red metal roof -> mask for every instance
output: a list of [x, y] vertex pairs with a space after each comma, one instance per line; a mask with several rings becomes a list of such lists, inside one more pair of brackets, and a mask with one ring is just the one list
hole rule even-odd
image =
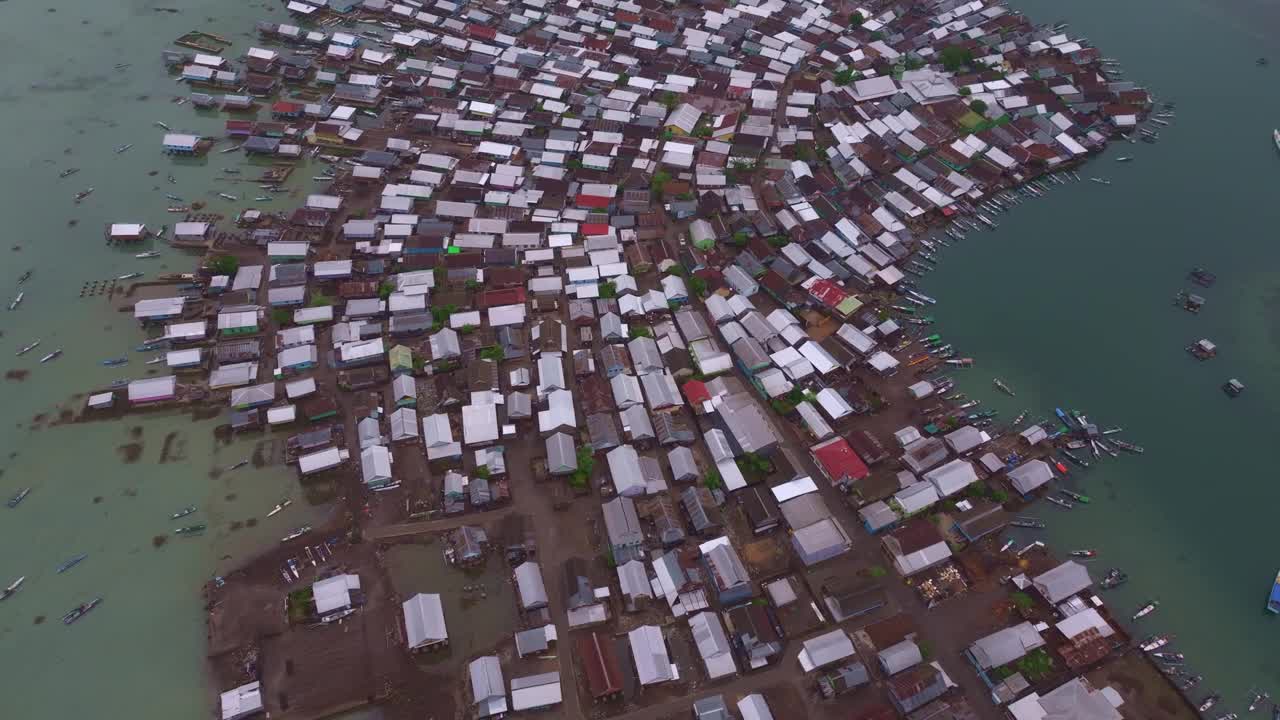
[[598, 235], [605, 235], [609, 233], [610, 226], [605, 223], [584, 223], [581, 227], [581, 234], [585, 236]]
[[582, 194], [578, 194], [575, 199], [576, 204], [581, 207], [598, 208], [607, 208], [611, 202], [611, 198], [600, 196]]
[[472, 23], [467, 26], [467, 32], [470, 37], [492, 40], [496, 38], [497, 30], [494, 28]]
[[709, 401], [711, 397], [704, 381], [692, 380], [683, 384], [681, 388], [683, 393], [690, 404], [699, 403]]
[[578, 650], [582, 660], [590, 691], [593, 697], [598, 698], [620, 692], [622, 687], [616, 654], [613, 644], [607, 636], [602, 639], [599, 633], [593, 632], [588, 635], [579, 637]]
[[844, 480], [858, 480], [869, 476], [869, 468], [843, 437], [838, 436], [812, 447], [811, 452], [831, 480], [838, 482]]
[[849, 293], [831, 280], [821, 279], [812, 284], [809, 291], [811, 296], [828, 307], [835, 308], [841, 303], [849, 297]]
[[278, 101], [273, 104], [272, 109], [272, 113], [290, 113], [301, 112], [304, 110], [304, 106], [300, 104], [286, 101]]
[[478, 299], [478, 307], [485, 308], [526, 302], [526, 290], [521, 287], [484, 291]]

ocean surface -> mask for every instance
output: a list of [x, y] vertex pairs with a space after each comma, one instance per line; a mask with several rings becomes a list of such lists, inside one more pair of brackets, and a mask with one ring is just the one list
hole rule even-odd
[[[999, 218], [1001, 226], [945, 251], [942, 265], [921, 287], [940, 300], [937, 329], [979, 365], [958, 375], [967, 390], [1011, 416], [1028, 407], [1036, 418], [1059, 406], [1081, 409], [1104, 425], [1122, 425], [1147, 454], [1103, 462], [1079, 482], [1096, 500], [1071, 512], [1039, 507], [1056, 545], [1099, 549], [1098, 569], [1120, 565], [1133, 580], [1111, 600], [1124, 615], [1150, 597], [1163, 601], [1149, 630], [1177, 633], [1177, 648], [1236, 706], [1250, 685], [1280, 687], [1280, 661], [1267, 652], [1274, 621], [1261, 610], [1280, 557], [1270, 532], [1280, 489], [1271, 477], [1270, 406], [1278, 391], [1280, 255], [1271, 238], [1280, 210], [1273, 196], [1278, 163], [1269, 130], [1280, 123], [1280, 99], [1273, 92], [1280, 56], [1267, 32], [1280, 17], [1276, 5], [1258, 0], [1131, 2], [1020, 0], [1018, 5], [1042, 23], [1062, 19], [1125, 66], [1127, 76], [1177, 104], [1177, 119], [1158, 145], [1118, 145], [1081, 172], [1114, 181], [1064, 186]], [[0, 644], [9, 658], [0, 685], [7, 715], [43, 720], [125, 711], [139, 718], [201, 717], [216, 702], [204, 678], [201, 584], [325, 508], [306, 507], [290, 473], [271, 468], [210, 475], [251, 455], [253, 439], [218, 447], [210, 423], [167, 414], [50, 428], [34, 416], [78, 405], [75, 393], [145, 372], [135, 323], [99, 297], [80, 298], [83, 283], [133, 272], [188, 271], [194, 257], [165, 247], [157, 260], [134, 260], [138, 248], [112, 249], [102, 243], [108, 222], [173, 223], [166, 192], [231, 216], [245, 204], [219, 200], [217, 192], [257, 194], [214, 179], [243, 157], [213, 154], [206, 162], [177, 163], [160, 153], [158, 120], [178, 129], [218, 135], [224, 118], [170, 102], [186, 90], [165, 73], [159, 56], [171, 40], [194, 28], [233, 39], [233, 58], [250, 46], [254, 20], [284, 17], [277, 2], [237, 4], [200, 0], [0, 1], [0, 137], [6, 138], [0, 170], [0, 298], [7, 307], [22, 271], [34, 269], [19, 310], [0, 313], [0, 370], [29, 369], [24, 381], [0, 380], [0, 500], [29, 485], [34, 491], [16, 511], [0, 507], [0, 586], [26, 575], [23, 590], [0, 606]], [[1169, 304], [1194, 264], [1209, 267], [1221, 277], [1198, 317]], [[153, 537], [194, 521], [210, 524], [209, 534], [153, 547]], [[1219, 357], [1204, 364], [1190, 359], [1183, 346], [1203, 336], [1219, 344]], [[104, 604], [78, 624], [63, 627], [60, 615], [96, 595]], [[1217, 388], [1227, 377], [1239, 377], [1249, 389], [1233, 402]], [[1014, 400], [989, 389], [997, 375], [1019, 391]], [[53, 568], [80, 552], [89, 558], [61, 576]], [[295, 505], [267, 521], [266, 510], [287, 495]], [[137, 462], [123, 463], [121, 445], [142, 444]], [[169, 514], [192, 503], [200, 513], [174, 523]], [[125, 368], [103, 368], [100, 359], [129, 355]], [[21, 359], [11, 353], [37, 338], [42, 346]], [[38, 357], [59, 346], [65, 356], [42, 366]], [[1255, 68], [1254, 58], [1273, 53], [1277, 67]], [[79, 206], [71, 197], [89, 186], [96, 190]], [[81, 172], [60, 181], [58, 172], [70, 166]]]

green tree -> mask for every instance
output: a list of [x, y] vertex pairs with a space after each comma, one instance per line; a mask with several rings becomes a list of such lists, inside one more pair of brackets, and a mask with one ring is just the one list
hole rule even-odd
[[618, 79], [617, 84], [620, 86], [626, 86], [630, 79], [630, 75], [626, 73], [620, 73]]
[[835, 73], [834, 78], [835, 84], [841, 86], [850, 84], [853, 81], [855, 72], [853, 68], [845, 68]]
[[490, 470], [487, 465], [481, 465], [476, 467], [473, 473], [477, 478], [487, 479], [491, 476]]
[[628, 329], [628, 333], [630, 338], [646, 337], [651, 338], [652, 336], [652, 332], [649, 328], [635, 325], [631, 325]]
[[1024, 592], [1019, 591], [1011, 594], [1010, 599], [1014, 606], [1022, 610], [1029, 610], [1035, 605], [1034, 601], [1031, 596]]
[[703, 476], [703, 483], [705, 487], [712, 490], [719, 489], [722, 485], [722, 479], [718, 470], [712, 468]]
[[985, 113], [988, 107], [987, 103], [979, 99], [969, 102], [969, 107], [972, 111], [981, 115]]
[[214, 257], [210, 260], [209, 265], [210, 270], [216, 275], [231, 275], [235, 273], [239, 266], [239, 260], [234, 256], [227, 254], [223, 254]]
[[970, 96], [972, 91], [968, 87], [964, 87], [959, 89], [958, 93], [962, 96]]
[[674, 109], [680, 102], [679, 96], [675, 93], [671, 91], [666, 91], [662, 96], [661, 101], [668, 110]]
[[867, 570], [869, 577], [878, 578], [887, 575], [887, 570], [883, 566], [877, 565], [873, 565]]
[[950, 72], [955, 72], [968, 65], [972, 62], [973, 58], [971, 49], [955, 45], [944, 47], [939, 54], [939, 59], [945, 69]]
[[750, 236], [746, 230], [738, 230], [732, 234], [730, 242], [736, 246], [741, 247], [746, 245]]
[[650, 183], [651, 192], [660, 197], [664, 192], [666, 186], [672, 178], [670, 174], [664, 170], [658, 170], [653, 176]]
[[695, 275], [689, 278], [688, 281], [690, 291], [699, 297], [705, 297], [707, 293], [707, 283], [704, 278]]
[[285, 308], [274, 308], [271, 312], [272, 323], [278, 326], [287, 324], [292, 321], [293, 312]]
[[478, 354], [479, 358], [490, 360], [495, 362], [499, 362], [504, 359], [504, 354], [501, 348], [496, 346], [490, 346], [482, 349]]
[[473, 333], [477, 330], [477, 326], [470, 324], [465, 324], [458, 329], [459, 334], [465, 335]]
[[617, 298], [617, 289], [614, 281], [606, 281], [600, 284], [599, 289], [599, 297], [606, 299]]
[[378, 294], [381, 299], [386, 300], [395, 290], [395, 284], [389, 281], [382, 281], [379, 285], [378, 290]]
[[860, 12], [855, 10], [850, 16], [848, 26], [851, 28], [860, 28], [866, 20]]
[[314, 293], [308, 303], [308, 307], [318, 307], [333, 306], [333, 299], [321, 293]]

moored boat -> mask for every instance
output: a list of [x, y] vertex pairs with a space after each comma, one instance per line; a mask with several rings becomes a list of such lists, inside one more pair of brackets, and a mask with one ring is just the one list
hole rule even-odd
[[176, 519], [190, 515], [197, 511], [197, 507], [193, 505], [186, 507], [179, 511], [172, 514], [172, 519]]
[[1273, 129], [1273, 142], [1278, 150], [1280, 150], [1280, 129]]
[[1140, 648], [1145, 652], [1153, 652], [1167, 645], [1174, 637], [1170, 635], [1156, 635], [1148, 638], [1140, 644]]
[[174, 534], [177, 535], [198, 535], [203, 533], [207, 529], [207, 525], [203, 524], [196, 524], [194, 525], [182, 527], [175, 529]]
[[1046, 500], [1067, 510], [1073, 509], [1074, 505], [1069, 502], [1053, 496], [1046, 496]]
[[267, 515], [267, 517], [271, 517], [279, 513], [292, 504], [291, 500], [286, 498], [274, 506], [272, 510]]
[[1278, 572], [1273, 582], [1273, 586], [1270, 592], [1266, 606], [1266, 609], [1272, 613], [1280, 614], [1280, 572]]
[[1247, 709], [1249, 713], [1256, 711], [1262, 704], [1264, 702], [1270, 699], [1269, 693], [1262, 691], [1258, 691], [1255, 689], [1250, 689], [1250, 701]]
[[121, 357], [117, 358], [107, 359], [100, 362], [104, 366], [110, 367], [123, 365], [128, 363], [128, 357]]
[[296, 529], [282, 538], [281, 539], [281, 543], [286, 543], [296, 539], [302, 536], [311, 530], [310, 525], [305, 525]]
[[77, 204], [94, 192], [95, 187], [88, 187], [88, 188], [75, 194], [74, 200]]
[[248, 465], [250, 461], [246, 459], [238, 462], [228, 467], [224, 472], [230, 472], [238, 469]]
[[63, 616], [62, 620], [64, 624], [69, 625], [80, 619], [86, 614], [98, 606], [102, 601], [102, 597], [97, 597], [89, 601], [78, 606], [67, 613]]
[[8, 307], [8, 310], [12, 311], [16, 309], [21, 303], [25, 295], [24, 291], [20, 291], [11, 302]]
[[1097, 557], [1097, 551], [1090, 549], [1088, 550], [1079, 550], [1071, 551], [1070, 554], [1073, 557], [1090, 559]]
[[17, 579], [2, 591], [0, 591], [0, 600], [5, 600], [17, 592], [17, 591], [25, 580], [25, 576], [24, 576]]
[[132, 272], [117, 276], [116, 280], [120, 281], [133, 279], [140, 277], [145, 273], [139, 272]]
[[87, 558], [87, 553], [83, 553], [64, 562], [56, 568], [56, 573], [61, 574], [69, 570], [77, 565]]
[[1143, 606], [1137, 611], [1134, 614], [1131, 619], [1135, 621], [1144, 617], [1150, 614], [1156, 610], [1160, 604], [1158, 600], [1152, 600]]
[[148, 251], [135, 254], [135, 258], [140, 259], [146, 259], [158, 257], [161, 253], [158, 251]]
[[57, 358], [63, 353], [63, 349], [59, 348], [48, 354], [42, 357], [39, 362], [42, 364]]
[[1060, 489], [1059, 492], [1063, 495], [1083, 504], [1088, 504], [1090, 500], [1089, 496], [1084, 495], [1065, 489]]
[[1101, 589], [1112, 589], [1123, 584], [1128, 581], [1128, 576], [1120, 568], [1111, 568], [1100, 582]]
[[1012, 397], [1016, 396], [1015, 391], [1000, 378], [994, 378], [993, 383], [994, 387], [1004, 393]]
[[11, 509], [15, 508], [28, 496], [32, 489], [31, 487], [25, 487], [9, 499], [6, 504]]
[[1209, 710], [1221, 700], [1221, 695], [1214, 693], [1205, 698], [1197, 707], [1198, 711], [1203, 713]]

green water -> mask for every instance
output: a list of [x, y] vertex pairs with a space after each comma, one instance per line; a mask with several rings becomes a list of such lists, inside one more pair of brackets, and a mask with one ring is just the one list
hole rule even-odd
[[[1130, 573], [1129, 585], [1107, 597], [1124, 618], [1151, 597], [1163, 603], [1134, 633], [1173, 632], [1192, 669], [1207, 676], [1198, 694], [1216, 688], [1238, 712], [1251, 685], [1280, 692], [1280, 660], [1269, 650], [1278, 626], [1262, 608], [1280, 562], [1274, 515], [1280, 504], [1272, 457], [1280, 325], [1280, 278], [1274, 232], [1280, 220], [1275, 192], [1280, 163], [1270, 133], [1280, 122], [1275, 45], [1259, 32], [1277, 19], [1274, 3], [1127, 2], [1022, 0], [1018, 6], [1044, 22], [1062, 19], [1123, 65], [1127, 76], [1177, 104], [1177, 118], [1157, 145], [1118, 143], [1080, 174], [1111, 179], [1111, 187], [1085, 182], [1060, 188], [1000, 216], [998, 231], [978, 233], [947, 251], [944, 266], [921, 283], [925, 292], [939, 299], [938, 328], [961, 354], [975, 356], [979, 367], [956, 374], [968, 392], [991, 402], [1008, 418], [1029, 407], [1033, 417], [1052, 416], [1054, 406], [1082, 409], [1103, 426], [1123, 425], [1124, 437], [1147, 448], [1144, 456], [1108, 459], [1086, 472], [1082, 485], [1095, 501], [1068, 513], [1046, 504], [1034, 512], [1050, 523], [1049, 537], [1060, 549], [1097, 548], [1096, 571], [1119, 565]], [[1203, 264], [1220, 276], [1202, 312], [1194, 316], [1170, 305], [1189, 268]], [[1204, 336], [1219, 344], [1218, 358], [1200, 364], [1183, 347]], [[1244, 397], [1230, 401], [1218, 387], [1232, 376], [1248, 385]], [[1016, 388], [1017, 399], [1004, 398], [989, 388], [994, 375]], [[1273, 67], [1255, 68], [1254, 58], [1272, 54]]]
[[[109, 222], [175, 223], [164, 193], [209, 203], [208, 211], [232, 215], [239, 206], [216, 198], [217, 191], [246, 192], [211, 181], [219, 169], [243, 162], [241, 155], [212, 155], [207, 163], [177, 164], [160, 152], [161, 120], [174, 128], [219, 135], [223, 116], [197, 117], [192, 107], [170, 102], [186, 90], [165, 73], [160, 56], [170, 40], [195, 27], [221, 34], [237, 42], [225, 55], [233, 58], [248, 48], [254, 20], [284, 15], [278, 4], [174, 0], [152, 3], [121, 0], [0, 3], [0, 131], [5, 139], [0, 167], [0, 217], [5, 218], [0, 253], [0, 296], [7, 307], [23, 270], [35, 269], [18, 311], [0, 311], [0, 368], [31, 370], [25, 382], [0, 380], [5, 422], [0, 424], [0, 499], [30, 485], [35, 489], [16, 511], [0, 506], [0, 586], [26, 575], [23, 589], [0, 606], [0, 644], [7, 659], [0, 681], [6, 716], [50, 719], [130, 712], [137, 717], [202, 717], [216, 701], [204, 678], [204, 628], [200, 587], [205, 580], [322, 512], [305, 506], [292, 473], [248, 467], [212, 480], [210, 469], [232, 465], [253, 453], [253, 439], [215, 449], [211, 422], [194, 423], [181, 414], [31, 431], [32, 416], [71, 402], [70, 395], [116, 379], [142, 376], [146, 357], [131, 350], [142, 338], [130, 316], [112, 311], [102, 298], [79, 299], [82, 283], [132, 272], [190, 271], [194, 257], [161, 246], [162, 258], [138, 261], [132, 254], [151, 247], [106, 248], [102, 231]], [[152, 537], [198, 521], [209, 524], [208, 535], [152, 547]], [[59, 620], [73, 606], [101, 594], [104, 604], [72, 627]], [[142, 456], [135, 464], [122, 464], [116, 447], [133, 441], [131, 427], [141, 426]], [[176, 429], [183, 460], [159, 464], [165, 435]], [[61, 576], [53, 569], [68, 557], [88, 552], [88, 560]], [[295, 498], [294, 507], [267, 521], [264, 514], [285, 495]], [[104, 369], [100, 359], [129, 355], [130, 365]], [[169, 515], [193, 503], [200, 513], [174, 522]], [[39, 337], [42, 346], [20, 359], [12, 353]], [[65, 356], [42, 366], [38, 358], [60, 346]], [[72, 203], [73, 194], [90, 186], [96, 189], [80, 206]], [[231, 530], [232, 523], [258, 518], [256, 528]], [[59, 181], [59, 170], [79, 166], [80, 173]], [[113, 148], [127, 142], [135, 146], [120, 155]], [[156, 12], [155, 6], [181, 9], [180, 13]]]
[[[1258, 2], [1020, 0], [1020, 5], [1042, 22], [1062, 18], [1126, 67], [1127, 76], [1178, 102], [1178, 118], [1159, 145], [1118, 146], [1082, 172], [1114, 180], [1110, 188], [1088, 183], [1061, 188], [1000, 218], [1002, 227], [946, 252], [944, 266], [922, 285], [939, 299], [939, 330], [980, 365], [963, 376], [970, 392], [992, 398], [1007, 415], [1026, 407], [1048, 414], [1056, 404], [1084, 409], [1103, 423], [1123, 425], [1148, 454], [1104, 463], [1083, 481], [1095, 503], [1068, 513], [1041, 508], [1059, 545], [1100, 549], [1099, 567], [1124, 566], [1134, 580], [1112, 600], [1125, 613], [1150, 596], [1163, 601], [1149, 627], [1178, 634], [1178, 647], [1234, 705], [1250, 685], [1275, 683], [1280, 667], [1267, 652], [1274, 621], [1261, 608], [1280, 557], [1271, 540], [1271, 514], [1280, 497], [1270, 473], [1270, 401], [1279, 391], [1275, 361], [1280, 325], [1273, 317], [1280, 294], [1272, 236], [1280, 209], [1272, 196], [1279, 167], [1268, 133], [1280, 121], [1275, 72], [1252, 65], [1258, 55], [1280, 54], [1265, 35], [1278, 18], [1273, 4]], [[184, 31], [198, 27], [234, 39], [229, 58], [245, 51], [255, 19], [284, 17], [278, 3], [236, 4], [199, 0], [40, 2], [0, 2], [0, 131], [5, 140], [0, 170], [0, 216], [4, 218], [0, 294], [6, 306], [22, 270], [36, 269], [20, 311], [0, 313], [0, 367], [33, 370], [25, 382], [0, 381], [6, 422], [0, 425], [0, 498], [30, 484], [36, 489], [17, 511], [0, 507], [0, 582], [27, 575], [23, 590], [0, 607], [0, 643], [8, 660], [0, 684], [7, 715], [41, 720], [129, 710], [139, 718], [198, 717], [213, 707], [202, 660], [204, 633], [199, 587], [204, 580], [318, 512], [299, 506], [252, 529], [230, 531], [232, 521], [259, 518], [283, 495], [300, 496], [289, 472], [247, 469], [213, 480], [209, 468], [231, 464], [249, 455], [253, 441], [215, 449], [210, 424], [173, 416], [30, 431], [29, 420], [88, 387], [142, 371], [133, 322], [96, 299], [77, 298], [82, 283], [134, 271], [188, 271], [193, 259], [171, 250], [148, 262], [102, 245], [107, 222], [171, 223], [166, 191], [230, 215], [238, 206], [216, 198], [218, 169], [240, 162], [238, 155], [212, 155], [207, 163], [177, 164], [160, 154], [158, 120], [180, 129], [219, 135], [222, 118], [169, 102], [182, 88], [163, 72], [159, 52]], [[1188, 266], [1207, 264], [1222, 277], [1200, 317], [1169, 306]], [[151, 537], [172, 528], [170, 512], [197, 503], [211, 534], [152, 548]], [[57, 620], [70, 607], [98, 594], [104, 606], [69, 629]], [[1220, 357], [1201, 365], [1181, 349], [1201, 336], [1219, 343]], [[185, 460], [159, 464], [163, 436], [176, 428], [183, 434]], [[141, 425], [144, 453], [136, 464], [122, 465], [115, 450]], [[1245, 397], [1229, 402], [1217, 387], [1232, 375], [1249, 385]], [[1019, 390], [1017, 401], [1003, 401], [988, 390], [996, 374]], [[56, 564], [82, 551], [91, 557], [66, 575], [53, 574]], [[131, 366], [106, 370], [99, 359], [130, 354]], [[41, 350], [16, 360], [10, 353], [39, 337]], [[38, 356], [63, 346], [65, 357], [41, 367]], [[96, 191], [79, 207], [70, 198], [88, 185]], [[59, 181], [57, 171], [74, 165], [81, 173]], [[126, 142], [136, 146], [119, 156], [111, 149]]]

